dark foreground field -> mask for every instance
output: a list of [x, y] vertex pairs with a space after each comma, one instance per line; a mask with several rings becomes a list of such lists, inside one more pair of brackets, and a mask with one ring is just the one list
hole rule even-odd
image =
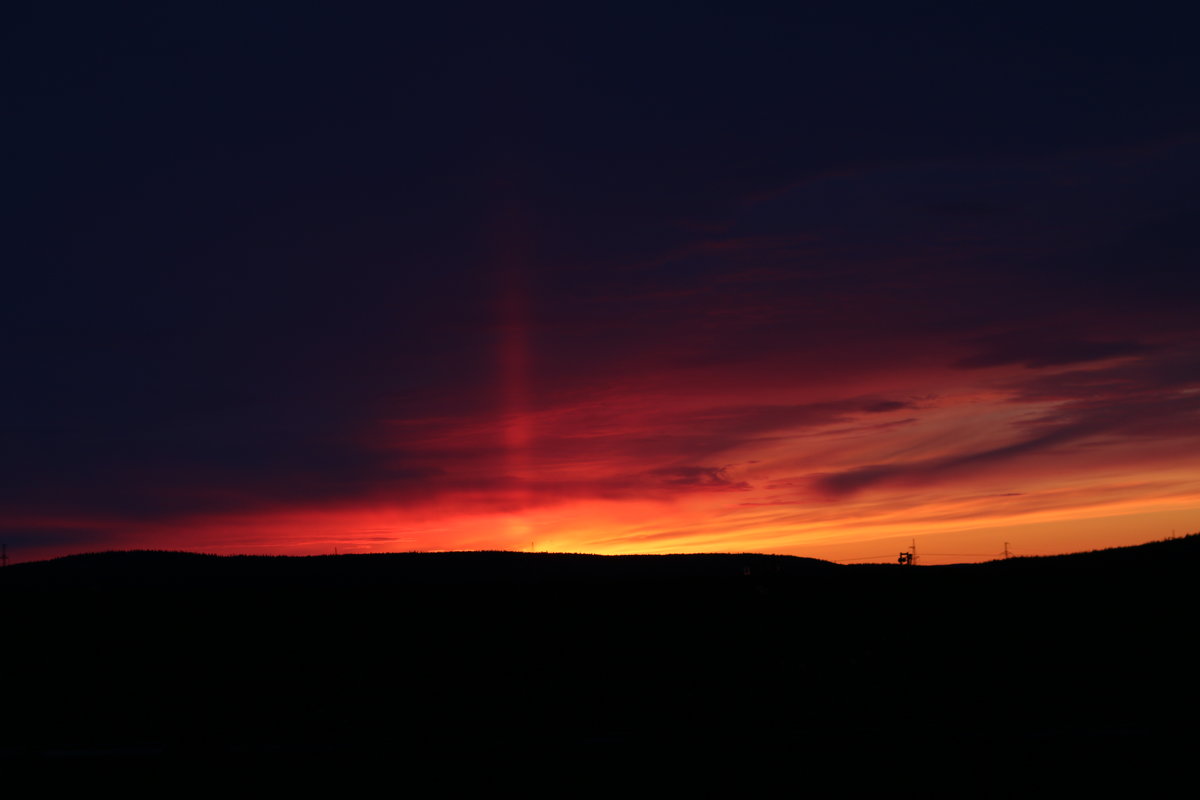
[[108, 553], [11, 566], [0, 571], [2, 677], [0, 767], [51, 776], [67, 772], [208, 776], [242, 766], [295, 776], [389, 775], [404, 786], [431, 779], [445, 792], [466, 785], [503, 789], [537, 784], [569, 794], [592, 787], [636, 785], [654, 793], [708, 786], [753, 787], [788, 780], [796, 793], [987, 796], [1048, 795], [1117, 786], [1147, 794], [1166, 793], [1166, 779], [1191, 773], [1197, 724], [1196, 613], [1200, 535], [1145, 546], [1065, 557], [950, 567], [841, 566], [806, 559], [755, 555], [616, 557], [497, 553], [414, 554], [297, 558], [217, 557], [172, 553]]

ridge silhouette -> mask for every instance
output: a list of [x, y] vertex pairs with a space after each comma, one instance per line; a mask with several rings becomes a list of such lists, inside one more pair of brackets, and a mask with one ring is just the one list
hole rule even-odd
[[[1078, 785], [1114, 785], [1185, 762], [1195, 741], [1197, 692], [1188, 668], [1200, 534], [1129, 548], [956, 566], [837, 565], [812, 559], [746, 554], [611, 557], [487, 552], [311, 557], [225, 557], [145, 551], [90, 554], [10, 566], [0, 572], [4, 622], [6, 702], [0, 732], [0, 765], [10, 769], [50, 762], [208, 768], [245, 763], [386, 763], [417, 772], [446, 762], [525, 764], [530, 752], [561, 766], [617, 774], [638, 764], [692, 763], [676, 780], [703, 784], [707, 767], [736, 776], [786, 769], [815, 785], [843, 770], [865, 790], [897, 794], [893, 772], [856, 769], [863, 760], [897, 765], [935, 754], [942, 779], [969, 781], [977, 773], [1014, 792], [1039, 769], [1062, 770]], [[1010, 765], [1002, 775], [991, 768], [998, 758]]]

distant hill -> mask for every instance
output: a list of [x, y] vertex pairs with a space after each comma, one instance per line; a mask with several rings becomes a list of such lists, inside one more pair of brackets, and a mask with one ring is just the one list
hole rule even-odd
[[1178, 566], [1184, 563], [1193, 562], [1200, 557], [1200, 532], [1132, 546], [1109, 548], [1069, 554], [1046, 556], [1025, 556], [984, 563], [988, 565], [1002, 565], [1012, 568], [1104, 568], [1123, 566]]
[[816, 559], [782, 555], [744, 554], [645, 555], [612, 556], [496, 551], [376, 554], [329, 556], [220, 556], [168, 551], [109, 551], [17, 564], [0, 572], [0, 585], [123, 586], [179, 586], [181, 582], [229, 586], [288, 585], [419, 585], [477, 583], [530, 584], [550, 582], [669, 581], [757, 576], [796, 577], [842, 570], [840, 565]]
[[[173, 551], [136, 550], [89, 553], [13, 565], [0, 571], [0, 586], [111, 586], [174, 587], [192, 585], [257, 587], [282, 585], [367, 586], [487, 583], [510, 584], [676, 581], [731, 578], [782, 579], [898, 570], [895, 564], [862, 564], [847, 566], [812, 558], [745, 553], [601, 556], [587, 554], [492, 551], [372, 554], [329, 556], [221, 556]], [[916, 571], [1003, 570], [1071, 571], [1125, 568], [1179, 568], [1200, 559], [1199, 533], [1144, 544], [1053, 556], [1024, 556], [975, 564], [919, 565]]]

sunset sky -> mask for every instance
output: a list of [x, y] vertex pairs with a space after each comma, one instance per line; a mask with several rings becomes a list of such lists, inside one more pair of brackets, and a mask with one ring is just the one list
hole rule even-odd
[[1108, 10], [1071, 4], [783, 4], [751, 10], [744, 4], [460, 4], [429, 12], [351, 10], [345, 5], [79, 4], [18, 3], [0, 29], [5, 129], [1, 538], [14, 562], [118, 547], [299, 554], [471, 549], [636, 553], [759, 551], [836, 559], [891, 559], [914, 539], [926, 563], [981, 560], [1004, 549], [1037, 555], [1133, 543], [1200, 530], [1200, 105], [1194, 100], [1200, 52], [1180, 4]]

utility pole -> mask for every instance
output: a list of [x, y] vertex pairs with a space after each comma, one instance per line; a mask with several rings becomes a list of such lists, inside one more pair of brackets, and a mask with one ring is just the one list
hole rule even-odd
[[1005, 541], [1004, 546], [1003, 558], [1008, 559], [1012, 556], [1009, 549], [1009, 543]]

